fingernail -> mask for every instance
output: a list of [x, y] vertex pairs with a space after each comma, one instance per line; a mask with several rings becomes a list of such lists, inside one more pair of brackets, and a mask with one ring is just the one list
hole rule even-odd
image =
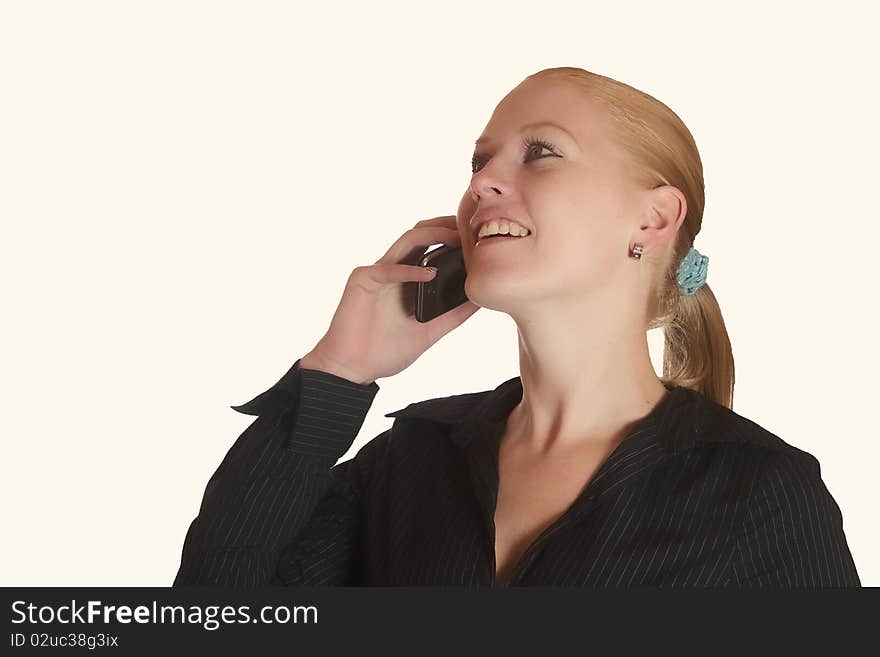
[[437, 274], [438, 269], [435, 267], [431, 266], [427, 266], [426, 269], [430, 271], [435, 275]]

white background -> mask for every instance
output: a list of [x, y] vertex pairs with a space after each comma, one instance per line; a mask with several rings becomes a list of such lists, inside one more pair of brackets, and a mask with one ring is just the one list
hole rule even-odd
[[[535, 2], [390, 3], [151, 2], [4, 2], [0, 7], [0, 216], [2, 227], [2, 544], [0, 583], [7, 585], [170, 585], [176, 573], [185, 534], [211, 474], [251, 418], [229, 409], [269, 387], [324, 335], [351, 268], [372, 263], [417, 220], [454, 213], [470, 178], [472, 146], [500, 99], [527, 75], [553, 66], [577, 66], [620, 80], [661, 99], [682, 118], [696, 139], [704, 165], [707, 203], [696, 246], [711, 259], [708, 280], [721, 305], [736, 357], [735, 411], [819, 458], [825, 483], [843, 511], [845, 530], [863, 585], [879, 585], [877, 377], [878, 137], [877, 53], [873, 3]], [[384, 379], [361, 432], [345, 460], [393, 422], [382, 414], [424, 398], [490, 389], [518, 373], [515, 326], [508, 316], [483, 308], [399, 375]], [[663, 335], [651, 332], [652, 356], [659, 373]]]

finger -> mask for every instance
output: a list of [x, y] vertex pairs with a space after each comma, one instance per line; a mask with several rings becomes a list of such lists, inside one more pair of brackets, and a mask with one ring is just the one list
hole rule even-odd
[[416, 223], [413, 227], [415, 228], [439, 226], [451, 228], [457, 230], [457, 220], [456, 216], [453, 215], [449, 216], [437, 217], [432, 219], [422, 220]]
[[426, 247], [438, 243], [449, 246], [456, 247], [461, 246], [461, 238], [457, 229], [451, 227], [435, 226], [425, 226], [410, 229], [398, 238], [376, 263], [399, 263], [404, 261], [408, 264], [412, 264], [412, 260], [424, 254]]
[[449, 215], [447, 216], [442, 216], [423, 220], [416, 222], [415, 227], [439, 225], [446, 225], [448, 224], [455, 225], [457, 220], [456, 215]]
[[352, 278], [367, 289], [374, 290], [384, 285], [396, 283], [426, 281], [430, 280], [435, 276], [434, 272], [422, 266], [391, 263], [379, 263], [366, 267], [359, 267], [353, 273]]

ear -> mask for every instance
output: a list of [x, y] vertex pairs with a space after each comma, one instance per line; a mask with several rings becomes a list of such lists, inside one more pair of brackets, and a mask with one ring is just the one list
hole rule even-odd
[[679, 228], [685, 219], [687, 211], [687, 203], [683, 193], [676, 187], [669, 185], [663, 185], [647, 192], [646, 201], [644, 206], [645, 210], [638, 232], [632, 236], [632, 241], [643, 243], [647, 252], [665, 250], [659, 247], [672, 243], [675, 239]]

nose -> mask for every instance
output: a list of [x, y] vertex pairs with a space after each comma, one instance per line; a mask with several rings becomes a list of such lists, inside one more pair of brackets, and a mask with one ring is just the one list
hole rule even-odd
[[499, 163], [493, 161], [485, 163], [480, 170], [472, 174], [470, 185], [471, 195], [474, 201], [479, 201], [482, 196], [491, 196], [496, 194], [500, 195], [506, 186], [501, 177]]
[[481, 195], [481, 193], [485, 195], [490, 195], [494, 192], [496, 194], [501, 194], [501, 191], [495, 186], [475, 184], [472, 182], [470, 186], [471, 197], [475, 202], [479, 202]]

